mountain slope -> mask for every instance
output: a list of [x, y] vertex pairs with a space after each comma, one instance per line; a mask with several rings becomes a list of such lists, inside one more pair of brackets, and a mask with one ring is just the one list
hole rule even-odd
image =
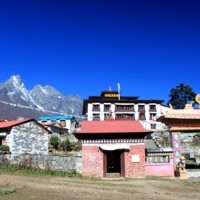
[[19, 75], [14, 75], [4, 82], [0, 84], [0, 118], [9, 119], [16, 119], [20, 117], [29, 118], [36, 118], [43, 115], [66, 115], [71, 114], [81, 116], [82, 110], [83, 100], [77, 95], [73, 95], [65, 96], [51, 86], [45, 86], [43, 87], [40, 85], [35, 86], [31, 91], [27, 90]]

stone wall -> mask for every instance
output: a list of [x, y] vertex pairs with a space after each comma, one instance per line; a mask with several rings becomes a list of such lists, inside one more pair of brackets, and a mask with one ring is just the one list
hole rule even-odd
[[192, 143], [191, 142], [185, 143], [182, 142], [182, 153], [184, 153], [196, 155], [200, 155], [200, 146], [199, 145], [195, 145]]
[[73, 156], [57, 156], [37, 155], [25, 155], [27, 154], [21, 155], [12, 155], [10, 154], [0, 155], [0, 164], [18, 164], [22, 166], [22, 167], [44, 169], [48, 170], [63, 171], [70, 171], [74, 170], [79, 173], [83, 172], [82, 171], [82, 158], [80, 153], [78, 154], [77, 152], [77, 155]]
[[0, 165], [6, 164], [10, 163], [11, 156], [8, 152], [8, 154], [1, 153], [0, 156]]
[[43, 128], [36, 123], [34, 122], [29, 122], [13, 127], [11, 132], [10, 135], [10, 151], [13, 152], [11, 153], [16, 155], [27, 154], [31, 154], [48, 155], [48, 131]]

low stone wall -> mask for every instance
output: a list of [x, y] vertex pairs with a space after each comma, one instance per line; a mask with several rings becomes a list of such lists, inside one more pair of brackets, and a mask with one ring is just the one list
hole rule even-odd
[[11, 155], [12, 154], [7, 153], [7, 154], [3, 152], [0, 152], [0, 165], [6, 164], [10, 163]]
[[22, 166], [22, 167], [33, 168], [37, 168], [49, 170], [64, 171], [70, 171], [74, 170], [79, 173], [83, 172], [82, 171], [82, 157], [80, 153], [76, 153], [78, 154], [74, 156], [56, 156], [36, 155], [28, 155], [24, 154], [22, 155], [16, 155], [8, 154], [0, 155], [0, 164], [18, 164]]

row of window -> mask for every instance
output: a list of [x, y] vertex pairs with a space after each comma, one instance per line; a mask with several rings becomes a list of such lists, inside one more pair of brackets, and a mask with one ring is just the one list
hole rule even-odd
[[[134, 106], [135, 105], [116, 105], [115, 108], [116, 113], [118, 110], [118, 112], [121, 111], [128, 111], [133, 112], [135, 111]], [[138, 105], [138, 111], [141, 112], [145, 112], [145, 105]], [[149, 105], [149, 111], [152, 112], [156, 112], [156, 105]], [[97, 104], [93, 105], [93, 111], [100, 111], [100, 106], [99, 104], [95, 105]], [[104, 111], [110, 111], [111, 105], [104, 105]]]
[[[115, 117], [116, 120], [135, 120], [135, 118], [134, 114], [116, 114]], [[93, 120], [100, 120], [100, 114], [93, 114]], [[104, 118], [105, 120], [110, 118], [111, 116], [108, 114], [104, 114]], [[153, 123], [149, 126], [151, 126], [150, 128], [152, 129], [156, 129], [157, 127], [155, 126], [157, 125]], [[139, 120], [145, 120], [145, 119], [144, 115], [139, 115]]]
[[170, 161], [169, 155], [164, 155], [166, 156], [146, 156], [146, 162], [149, 163], [169, 163]]
[[46, 121], [48, 120], [43, 120], [40, 122], [44, 125], [46, 125], [50, 122], [51, 123], [59, 123], [61, 127], [66, 127], [66, 120], [54, 120]]
[[[130, 119], [135, 120], [135, 115], [133, 114], [115, 114], [115, 119]], [[146, 120], [145, 113], [139, 113], [139, 115], [138, 119], [141, 120]], [[100, 120], [100, 114], [93, 113], [93, 119]], [[150, 120], [154, 120], [156, 115], [157, 114], [151, 114], [150, 112], [150, 116], [149, 118]], [[110, 116], [110, 115], [105, 113], [104, 115], [104, 119], [108, 119]]]
[[135, 118], [136, 117], [132, 114], [126, 115], [128, 114], [116, 114], [115, 118], [117, 119], [121, 119], [119, 120], [123, 119], [130, 120], [134, 120]]

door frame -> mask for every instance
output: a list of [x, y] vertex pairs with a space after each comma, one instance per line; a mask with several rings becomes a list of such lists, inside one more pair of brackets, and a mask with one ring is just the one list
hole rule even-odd
[[[119, 151], [120, 167], [120, 177], [125, 177], [125, 150], [113, 150], [115, 151]], [[107, 155], [109, 151], [103, 151], [103, 177], [107, 177], [106, 176], [108, 172], [107, 171]]]

